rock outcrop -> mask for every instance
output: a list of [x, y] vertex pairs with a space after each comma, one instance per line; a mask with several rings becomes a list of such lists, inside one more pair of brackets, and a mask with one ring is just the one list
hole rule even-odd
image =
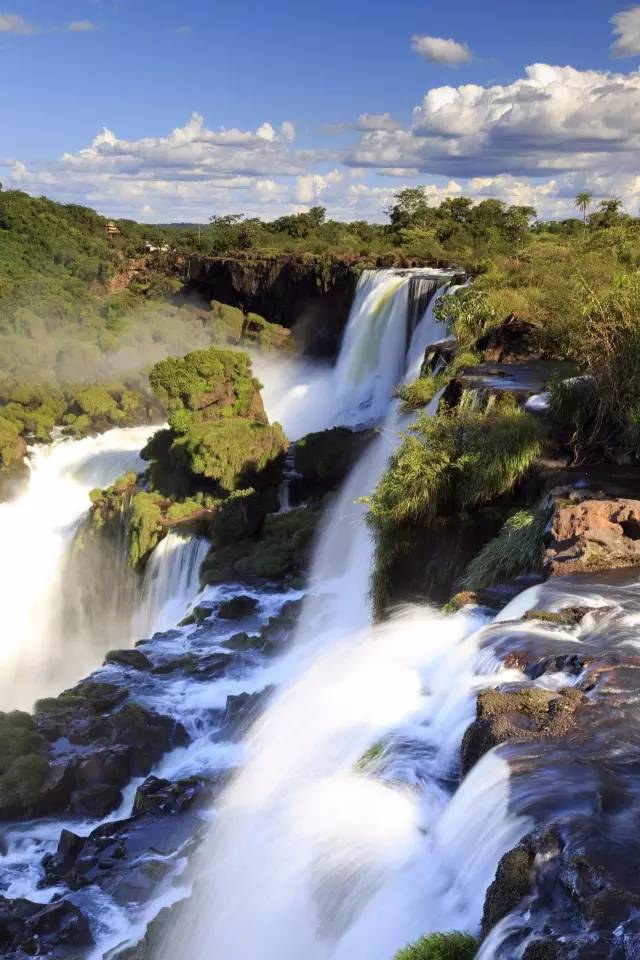
[[640, 500], [618, 498], [610, 499], [598, 499], [574, 493], [568, 498], [556, 498], [550, 526], [545, 555], [545, 571], [552, 576], [562, 576], [630, 566], [640, 565]]

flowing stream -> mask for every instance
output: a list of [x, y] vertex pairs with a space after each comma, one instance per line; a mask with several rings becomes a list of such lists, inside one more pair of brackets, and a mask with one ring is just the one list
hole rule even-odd
[[[509, 765], [498, 752], [489, 753], [458, 786], [460, 742], [474, 715], [477, 690], [522, 676], [503, 667], [495, 652], [504, 628], [481, 611], [444, 617], [427, 607], [408, 606], [382, 624], [372, 624], [368, 594], [373, 550], [361, 498], [372, 492], [406, 424], [391, 396], [399, 380], [417, 375], [426, 345], [443, 336], [432, 310], [447, 278], [434, 271], [376, 271], [361, 277], [338, 359], [333, 367], [261, 358], [256, 363], [270, 419], [280, 421], [291, 439], [334, 425], [378, 424], [377, 436], [356, 465], [328, 512], [315, 548], [310, 581], [290, 649], [276, 658], [256, 653], [230, 658], [232, 670], [203, 684], [182, 675], [143, 675], [136, 693], [139, 702], [180, 719], [191, 735], [191, 745], [166, 755], [153, 772], [168, 779], [236, 772], [217, 804], [191, 873], [182, 847], [171, 858], [149, 849], [139, 860], [164, 867], [151, 899], [130, 904], [105, 885], [72, 892], [73, 900], [90, 917], [96, 945], [90, 960], [116, 957], [119, 950], [137, 943], [158, 911], [185, 900], [154, 960], [361, 960], [390, 960], [398, 949], [432, 929], [478, 931], [485, 893], [501, 857], [536, 820], [531, 804], [513, 808]], [[51, 633], [52, 612], [72, 587], [60, 581], [65, 549], [87, 506], [88, 490], [140, 465], [136, 455], [150, 431], [114, 431], [97, 440], [60, 443], [34, 452], [30, 487], [18, 502], [0, 508], [0, 532], [16, 540], [18, 554], [11, 559], [3, 546], [4, 575], [15, 585], [3, 655], [15, 683], [17, 664], [32, 670], [50, 662], [51, 650], [65, 638]], [[251, 589], [231, 583], [204, 590], [196, 602], [212, 608], [240, 592], [253, 596], [257, 611], [238, 625], [215, 618], [173, 630], [198, 592], [198, 568], [210, 544], [169, 535], [154, 552], [119, 646], [163, 632], [139, 648], [154, 661], [185, 655], [196, 658], [222, 652], [238, 629], [256, 632], [288, 601], [302, 599], [299, 590]], [[42, 886], [41, 857], [54, 849], [63, 826], [85, 837], [97, 824], [47, 821], [8, 829], [0, 856], [0, 893], [48, 901], [56, 891]], [[263, 714], [242, 742], [225, 736], [224, 715], [228, 697], [259, 692], [272, 685], [276, 688]], [[504, 612], [508, 621], [541, 600], [527, 594]], [[130, 816], [135, 783], [126, 789], [113, 821]], [[95, 672], [96, 679], [119, 680], [121, 667], [110, 665]], [[37, 696], [50, 682], [36, 670]], [[44, 543], [34, 567], [32, 543]]]

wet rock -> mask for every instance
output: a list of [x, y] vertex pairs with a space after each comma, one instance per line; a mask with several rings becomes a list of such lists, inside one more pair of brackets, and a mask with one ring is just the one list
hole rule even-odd
[[82, 681], [66, 692], [67, 695], [81, 698], [89, 702], [96, 711], [105, 712], [113, 709], [127, 699], [128, 691], [126, 687], [105, 682], [99, 682], [88, 679]]
[[121, 790], [114, 786], [107, 784], [97, 784], [71, 792], [70, 806], [73, 813], [78, 816], [93, 819], [101, 819], [118, 807], [122, 799]]
[[576, 626], [580, 624], [587, 614], [591, 612], [593, 608], [585, 606], [572, 606], [555, 612], [537, 609], [533, 609], [524, 614], [523, 619], [527, 621], [540, 621], [544, 623], [553, 624], [564, 626]]
[[210, 607], [204, 606], [195, 606], [192, 610], [180, 623], [179, 626], [186, 626], [200, 624], [204, 622], [212, 616], [214, 610]]
[[172, 853], [193, 846], [204, 824], [199, 810], [209, 804], [215, 785], [198, 777], [173, 782], [150, 776], [136, 793], [132, 816], [124, 820], [101, 824], [86, 837], [80, 837], [67, 830], [62, 831], [56, 852], [43, 858], [44, 878], [43, 885], [65, 883], [75, 890], [95, 883], [121, 903], [147, 900], [155, 886], [172, 868]]
[[245, 651], [259, 648], [261, 639], [259, 635], [250, 635], [245, 632], [236, 633], [236, 634], [224, 641], [221, 645], [226, 648], [233, 651]]
[[274, 687], [269, 685], [264, 690], [254, 693], [244, 693], [237, 695], [231, 695], [227, 697], [223, 722], [223, 736], [229, 739], [240, 739], [253, 722], [264, 708], [268, 699], [272, 694]]
[[567, 654], [547, 657], [526, 666], [525, 672], [530, 679], [535, 680], [546, 674], [560, 672], [572, 676], [579, 676], [583, 671], [589, 661], [587, 659], [575, 654]]
[[484, 938], [496, 924], [514, 910], [526, 896], [532, 892], [535, 878], [536, 857], [546, 860], [559, 855], [562, 846], [560, 838], [552, 829], [537, 835], [533, 834], [525, 837], [515, 848], [505, 854], [499, 862], [494, 880], [487, 890], [481, 926], [481, 936]]
[[258, 600], [248, 595], [239, 595], [227, 601], [221, 602], [218, 607], [217, 615], [219, 619], [230, 620], [242, 619], [251, 616], [256, 610], [258, 606]]
[[291, 481], [291, 495], [294, 503], [299, 503], [313, 496], [320, 496], [338, 487], [346, 477], [352, 467], [375, 436], [376, 431], [369, 429], [359, 431], [344, 427], [335, 427], [331, 429], [306, 435], [295, 444], [294, 457], [294, 467], [296, 474]]
[[108, 652], [103, 663], [107, 664], [115, 664], [139, 670], [149, 670], [151, 667], [151, 662], [147, 656], [135, 649], [122, 649]]
[[194, 662], [186, 672], [190, 677], [196, 680], [207, 681], [224, 675], [228, 669], [233, 659], [229, 653], [214, 653], [209, 655], [195, 659]]
[[198, 658], [192, 654], [188, 653], [162, 662], [154, 667], [151, 672], [156, 675], [164, 675], [179, 671], [189, 672], [197, 664]]
[[585, 694], [573, 688], [555, 691], [530, 687], [507, 691], [485, 690], [478, 695], [477, 702], [476, 719], [466, 731], [462, 743], [461, 755], [463, 776], [467, 773], [481, 757], [499, 744], [509, 742], [564, 737], [576, 723], [575, 711], [588, 701]]
[[640, 565], [640, 500], [624, 499], [585, 499], [575, 495], [570, 499], [556, 497], [545, 554], [545, 571], [552, 576], [561, 576], [636, 565]]
[[174, 782], [151, 776], [137, 789], [132, 810], [134, 815], [150, 814], [161, 815], [180, 813], [197, 805], [201, 805], [207, 802], [211, 796], [211, 788], [205, 781], [198, 777], [194, 777]]
[[4, 960], [28, 956], [48, 957], [52, 960], [79, 960], [85, 956], [84, 948], [92, 946], [94, 942], [87, 919], [77, 907], [66, 899], [55, 900], [43, 906], [24, 899], [10, 900], [0, 896], [0, 949]]

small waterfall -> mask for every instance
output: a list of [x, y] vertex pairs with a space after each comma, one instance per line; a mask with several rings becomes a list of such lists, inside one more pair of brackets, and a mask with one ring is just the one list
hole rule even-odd
[[200, 589], [199, 570], [212, 544], [203, 537], [186, 537], [170, 532], [155, 548], [147, 564], [139, 603], [132, 619], [131, 636], [133, 640], [151, 636], [155, 633], [165, 631], [176, 625], [183, 619]]
[[3, 709], [30, 708], [35, 698], [58, 692], [93, 668], [106, 648], [99, 635], [87, 633], [71, 644], [69, 634], [74, 622], [87, 624], [82, 610], [69, 614], [77, 596], [73, 583], [65, 582], [66, 559], [78, 524], [89, 507], [89, 493], [92, 488], [108, 485], [127, 471], [144, 469], [138, 453], [156, 427], [111, 430], [99, 436], [75, 440], [62, 440], [30, 450], [30, 479], [27, 487], [17, 500], [0, 506], [0, 573], [3, 591], [3, 633], [0, 651], [0, 699]]
[[420, 275], [411, 276], [409, 280], [408, 307], [407, 313], [408, 337], [411, 338], [418, 325], [423, 318], [428, 307], [441, 281], [438, 277]]

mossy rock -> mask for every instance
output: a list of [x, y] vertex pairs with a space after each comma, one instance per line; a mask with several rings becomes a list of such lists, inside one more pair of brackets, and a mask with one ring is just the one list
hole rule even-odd
[[139, 651], [134, 649], [124, 649], [120, 650], [109, 651], [105, 657], [104, 662], [105, 665], [113, 664], [131, 668], [143, 671], [151, 669], [151, 662], [148, 657]]
[[268, 515], [258, 536], [212, 550], [204, 562], [201, 571], [201, 578], [204, 584], [217, 584], [227, 581], [252, 583], [258, 581], [285, 581], [292, 582], [297, 578], [304, 577], [310, 558], [312, 540], [319, 518], [319, 512], [311, 509], [300, 508], [283, 514]]
[[234, 620], [247, 618], [254, 614], [258, 606], [258, 601], [253, 597], [246, 595], [239, 595], [226, 601], [221, 602], [218, 606], [217, 617], [224, 620]]
[[47, 759], [39, 754], [29, 753], [18, 757], [5, 767], [5, 771], [0, 777], [0, 817], [22, 816], [28, 814], [37, 807], [50, 772], [50, 765]]
[[337, 487], [345, 478], [352, 467], [375, 436], [375, 430], [358, 431], [343, 427], [336, 427], [331, 429], [309, 434], [302, 438], [295, 444], [294, 459], [295, 470], [301, 475], [310, 487], [312, 492]]
[[474, 960], [479, 945], [475, 938], [461, 932], [452, 932], [450, 933], [432, 933], [422, 938], [415, 943], [404, 948], [396, 954], [394, 960]]
[[196, 606], [181, 622], [177, 625], [181, 627], [192, 625], [201, 624], [211, 617], [213, 613], [213, 608], [201, 606]]

